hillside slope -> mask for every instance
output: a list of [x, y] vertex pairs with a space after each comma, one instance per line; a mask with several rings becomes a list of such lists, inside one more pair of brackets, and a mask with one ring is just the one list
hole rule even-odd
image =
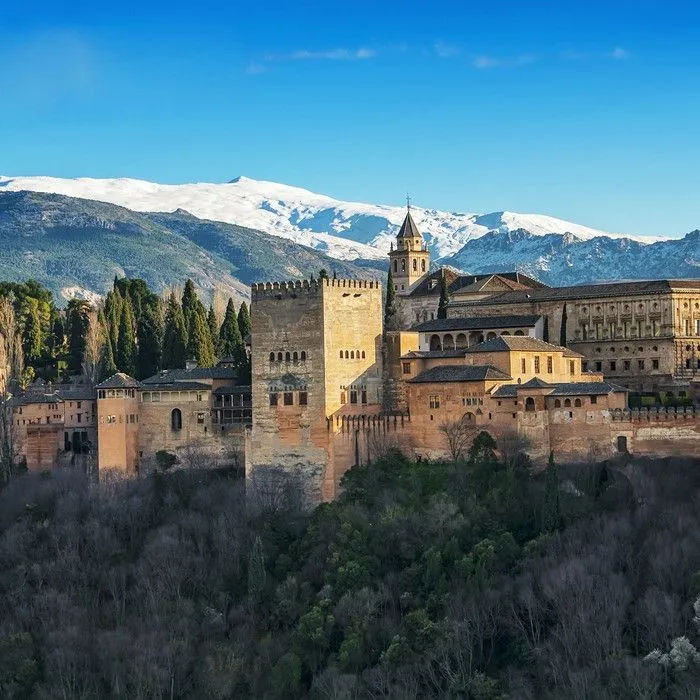
[[205, 294], [216, 288], [239, 299], [248, 296], [248, 287], [252, 281], [306, 277], [324, 268], [341, 276], [378, 277], [383, 273], [330, 258], [322, 253], [287, 240], [247, 228], [199, 219], [185, 212], [166, 214], [144, 214], [110, 204], [58, 195], [32, 192], [0, 192], [0, 279], [11, 280], [36, 279], [53, 291], [59, 299], [76, 295], [89, 296], [106, 292], [116, 274], [142, 278], [154, 289], [181, 283], [189, 276]]

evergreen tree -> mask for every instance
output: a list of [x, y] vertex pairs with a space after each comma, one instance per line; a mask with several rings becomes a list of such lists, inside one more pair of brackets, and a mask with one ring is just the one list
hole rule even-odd
[[219, 328], [213, 305], [211, 303], [207, 316], [207, 324], [215, 357], [218, 354], [219, 338]]
[[543, 532], [552, 532], [558, 528], [561, 520], [560, 504], [559, 499], [559, 483], [557, 467], [554, 458], [553, 452], [550, 452], [548, 464], [545, 473], [545, 483], [542, 506], [541, 523], [541, 528]]
[[117, 288], [118, 282], [115, 276], [114, 290], [110, 292], [106, 295], [104, 312], [109, 339], [111, 343], [113, 352], [116, 352], [118, 342], [119, 330], [119, 324], [121, 319], [123, 300]]
[[229, 298], [224, 319], [219, 333], [220, 345], [220, 352], [222, 357], [235, 357], [237, 362], [241, 362], [245, 353], [237, 316], [233, 300]]
[[163, 369], [180, 369], [185, 367], [187, 351], [187, 336], [183, 311], [173, 291], [169, 298], [165, 318], [163, 347], [161, 364]]
[[397, 313], [395, 289], [393, 274], [391, 267], [390, 266], [387, 278], [387, 287], [385, 304], [384, 325], [385, 332], [391, 330], [396, 330]]
[[161, 364], [163, 340], [163, 326], [158, 307], [149, 304], [145, 308], [137, 325], [138, 329], [138, 346], [136, 378], [142, 379], [152, 376], [160, 370]]
[[198, 309], [191, 313], [188, 337], [187, 353], [189, 358], [193, 358], [200, 367], [210, 367], [214, 365], [215, 361], [214, 351], [209, 330], [207, 323], [206, 316], [203, 309]]
[[32, 363], [39, 359], [41, 352], [42, 344], [41, 323], [39, 315], [39, 309], [37, 300], [28, 297], [24, 305], [24, 326], [22, 336], [22, 343], [25, 360], [28, 363]]
[[136, 364], [137, 352], [135, 336], [134, 320], [131, 302], [128, 296], [124, 300], [122, 307], [122, 313], [119, 326], [119, 333], [117, 347], [116, 363], [119, 371], [123, 372], [131, 376], [136, 375]]
[[264, 594], [266, 579], [266, 574], [263, 545], [260, 536], [256, 535], [249, 555], [248, 564], [248, 593], [249, 603], [252, 609], [257, 607], [261, 601]]
[[76, 373], [81, 372], [83, 356], [85, 349], [85, 340], [89, 322], [88, 312], [89, 310], [89, 305], [85, 300], [71, 299], [68, 303], [67, 310], [67, 314], [69, 330], [69, 357], [68, 366], [70, 371]]
[[559, 343], [561, 347], [566, 347], [567, 337], [566, 329], [567, 323], [567, 308], [566, 303], [564, 303], [562, 313], [562, 317], [560, 329], [560, 336]]
[[319, 279], [321, 280], [325, 280], [329, 279], [328, 271], [324, 268], [322, 268], [319, 273]]
[[440, 295], [437, 316], [438, 319], [443, 319], [447, 318], [447, 309], [449, 301], [449, 295], [446, 277], [443, 270], [440, 282]]
[[103, 381], [117, 372], [117, 368], [115, 362], [110, 340], [107, 336], [101, 350], [99, 369], [99, 381]]
[[244, 344], [246, 337], [252, 333], [252, 325], [251, 320], [246, 302], [242, 302], [239, 309], [238, 316], [238, 325], [241, 337]]
[[200, 303], [196, 293], [194, 285], [191, 279], [187, 279], [182, 296], [182, 310], [185, 320], [186, 329], [189, 329], [192, 314], [199, 309]]

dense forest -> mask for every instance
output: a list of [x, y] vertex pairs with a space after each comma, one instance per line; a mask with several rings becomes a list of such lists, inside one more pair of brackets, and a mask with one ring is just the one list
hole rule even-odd
[[489, 434], [479, 434], [465, 459], [455, 463], [415, 463], [390, 452], [373, 465], [348, 471], [341, 498], [307, 513], [300, 509], [298, 489], [288, 479], [255, 480], [245, 496], [243, 483], [228, 473], [194, 470], [155, 474], [138, 480], [91, 483], [73, 471], [22, 475], [0, 492], [0, 695], [7, 698], [412, 698], [445, 697], [493, 700], [504, 698], [697, 698], [700, 681], [700, 477], [698, 461], [680, 459], [562, 467], [552, 458], [544, 474], [533, 474], [525, 460], [499, 461]]
[[11, 390], [23, 389], [36, 378], [62, 383], [78, 375], [87, 383], [96, 383], [117, 371], [122, 371], [138, 379], [148, 378], [162, 369], [183, 368], [187, 359], [194, 359], [202, 367], [212, 366], [223, 356], [239, 368], [242, 381], [249, 375], [249, 364], [244, 341], [251, 328], [250, 315], [245, 301], [237, 309], [230, 297], [226, 303], [223, 297], [215, 293], [208, 309], [199, 298], [192, 281], [186, 280], [181, 293], [177, 290], [161, 296], [154, 294], [141, 279], [115, 278], [113, 287], [99, 304], [72, 298], [64, 309], [59, 309], [54, 302], [51, 292], [32, 280], [22, 283], [0, 282], [0, 335], [3, 341], [2, 350], [10, 368]]

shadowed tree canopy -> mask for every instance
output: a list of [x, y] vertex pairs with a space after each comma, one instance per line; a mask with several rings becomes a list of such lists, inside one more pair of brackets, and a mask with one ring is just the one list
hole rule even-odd
[[235, 307], [233, 300], [229, 298], [226, 309], [225, 317], [219, 332], [220, 344], [220, 353], [222, 357], [234, 357], [239, 363], [243, 358], [244, 348]]
[[169, 295], [166, 312], [162, 357], [162, 369], [181, 369], [185, 367], [187, 352], [187, 336], [184, 317], [181, 306], [178, 302], [174, 292]]
[[397, 313], [395, 289], [393, 274], [390, 266], [387, 278], [384, 323], [384, 331], [396, 330], [397, 317]]
[[161, 313], [157, 306], [147, 305], [144, 310], [138, 323], [138, 353], [136, 379], [143, 379], [156, 374], [161, 368], [163, 337], [164, 331]]
[[210, 367], [214, 365], [216, 359], [209, 329], [203, 307], [190, 314], [187, 350], [188, 358], [194, 359], [200, 367]]
[[238, 314], [238, 325], [241, 337], [244, 343], [247, 336], [251, 335], [252, 329], [252, 324], [248, 308], [245, 301], [241, 303]]
[[124, 300], [122, 307], [122, 313], [120, 321], [116, 361], [118, 370], [132, 376], [136, 375], [136, 366], [137, 352], [135, 336], [135, 323], [130, 298], [127, 296]]
[[449, 302], [449, 294], [446, 277], [443, 270], [440, 281], [440, 295], [437, 313], [437, 319], [443, 319], [447, 318], [447, 310]]

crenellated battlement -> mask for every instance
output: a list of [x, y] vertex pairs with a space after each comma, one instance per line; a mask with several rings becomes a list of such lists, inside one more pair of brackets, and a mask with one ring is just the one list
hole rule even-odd
[[253, 283], [251, 287], [251, 296], [252, 300], [270, 298], [295, 298], [300, 295], [313, 295], [321, 291], [323, 287], [340, 290], [381, 289], [380, 281], [376, 280], [352, 279], [311, 279], [297, 280]]
[[700, 419], [700, 412], [693, 406], [685, 407], [653, 407], [638, 409], [617, 409], [611, 412], [611, 417], [614, 422], [651, 422], [656, 423], [669, 422], [692, 421]]

